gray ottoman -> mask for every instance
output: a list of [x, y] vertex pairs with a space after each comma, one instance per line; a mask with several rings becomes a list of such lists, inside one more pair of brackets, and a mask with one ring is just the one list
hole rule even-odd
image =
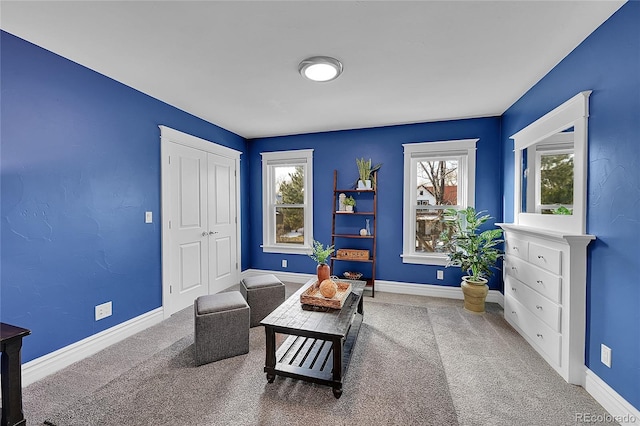
[[249, 353], [249, 327], [250, 309], [245, 300], [239, 292], [233, 291], [198, 297], [194, 302], [195, 324], [195, 357], [197, 365], [200, 365], [243, 354]]
[[285, 286], [278, 278], [271, 274], [266, 275], [254, 276], [243, 279], [240, 284], [240, 291], [250, 307], [251, 315], [250, 324], [251, 328], [260, 325], [260, 321], [264, 318], [285, 301]]

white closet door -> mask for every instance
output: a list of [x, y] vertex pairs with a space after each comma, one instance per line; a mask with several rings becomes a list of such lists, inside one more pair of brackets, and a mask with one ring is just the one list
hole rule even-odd
[[208, 217], [209, 231], [209, 293], [216, 293], [236, 283], [237, 259], [237, 245], [236, 229], [237, 225], [236, 204], [236, 165], [235, 160], [213, 154], [208, 154], [208, 187], [209, 209]]
[[172, 214], [170, 230], [171, 238], [170, 308], [172, 313], [191, 305], [198, 296], [209, 294], [209, 246], [207, 177], [208, 173], [207, 153], [202, 151], [177, 144], [170, 144], [170, 202]]

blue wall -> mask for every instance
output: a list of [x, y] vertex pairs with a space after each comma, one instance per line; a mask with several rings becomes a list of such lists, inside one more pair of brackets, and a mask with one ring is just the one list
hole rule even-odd
[[[589, 247], [587, 326], [587, 343], [586, 354], [588, 367], [633, 405], [640, 410], [640, 286], [636, 277], [640, 254], [640, 2], [630, 2], [625, 5], [510, 108], [503, 115], [503, 144], [505, 187], [505, 220], [511, 222], [513, 218], [513, 188], [510, 184], [513, 177], [513, 143], [508, 137], [581, 91], [593, 90], [590, 99], [589, 135], [589, 163], [587, 232], [598, 237]], [[600, 346], [602, 342], [612, 349], [612, 368], [608, 368], [600, 362]]]
[[[33, 334], [24, 340], [23, 361], [29, 361], [161, 306], [160, 150], [159, 125], [165, 125], [244, 152], [247, 141], [236, 135], [6, 33], [1, 32], [1, 245], [1, 320], [31, 329]], [[94, 319], [94, 305], [113, 300], [113, 315], [97, 323]], [[154, 224], [144, 224], [144, 214], [146, 210], [154, 212]], [[248, 247], [249, 236], [245, 234], [242, 245]]]
[[[501, 180], [499, 165], [501, 160], [500, 135], [500, 121], [498, 117], [406, 125], [258, 139], [250, 140], [249, 147], [251, 202], [250, 224], [252, 231], [251, 268], [290, 272], [311, 273], [315, 270], [315, 263], [306, 256], [263, 253], [260, 247], [262, 236], [261, 152], [297, 149], [314, 149], [314, 238], [326, 244], [331, 241], [331, 226], [333, 202], [333, 170], [338, 170], [338, 188], [347, 188], [358, 178], [355, 158], [371, 158], [373, 163], [383, 163], [378, 175], [378, 186], [377, 279], [411, 283], [459, 286], [461, 274], [458, 268], [445, 269], [445, 281], [436, 280], [436, 271], [444, 267], [404, 264], [400, 256], [402, 252], [403, 143], [479, 138], [477, 147], [476, 209], [486, 210], [500, 221], [502, 209]], [[493, 289], [501, 289], [499, 274], [495, 274], [490, 284]], [[281, 268], [281, 259], [288, 259], [287, 269]], [[363, 220], [359, 227], [365, 227]]]

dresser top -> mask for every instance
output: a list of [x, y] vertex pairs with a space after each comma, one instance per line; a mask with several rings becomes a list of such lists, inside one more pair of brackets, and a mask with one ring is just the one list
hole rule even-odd
[[564, 233], [545, 229], [513, 224], [501, 223], [496, 223], [496, 226], [500, 227], [505, 231], [515, 232], [518, 233], [567, 243], [571, 245], [576, 245], [581, 244], [586, 246], [591, 241], [596, 239], [595, 235], [586, 234]]

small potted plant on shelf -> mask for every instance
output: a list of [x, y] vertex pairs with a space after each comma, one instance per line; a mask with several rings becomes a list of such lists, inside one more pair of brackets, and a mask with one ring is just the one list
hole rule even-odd
[[464, 309], [473, 312], [485, 312], [485, 300], [488, 293], [488, 279], [492, 273], [492, 268], [496, 268], [496, 262], [503, 254], [499, 247], [502, 242], [502, 229], [490, 229], [482, 231], [479, 229], [492, 217], [483, 211], [478, 212], [472, 207], [468, 207], [459, 211], [452, 209], [445, 210], [445, 230], [441, 235], [449, 261], [446, 267], [455, 266], [470, 275], [462, 277], [461, 287], [464, 295]]
[[330, 268], [327, 262], [331, 255], [334, 251], [334, 246], [332, 245], [325, 248], [321, 242], [314, 240], [313, 243], [312, 251], [309, 255], [317, 264], [317, 273], [318, 285], [323, 281], [330, 278]]
[[349, 212], [353, 212], [356, 204], [356, 200], [352, 197], [354, 196], [349, 196], [344, 199], [345, 211]]
[[379, 164], [372, 166], [372, 159], [365, 160], [364, 158], [356, 159], [358, 169], [359, 179], [357, 183], [357, 189], [363, 189], [368, 190], [372, 189], [372, 174], [380, 168], [382, 164]]

